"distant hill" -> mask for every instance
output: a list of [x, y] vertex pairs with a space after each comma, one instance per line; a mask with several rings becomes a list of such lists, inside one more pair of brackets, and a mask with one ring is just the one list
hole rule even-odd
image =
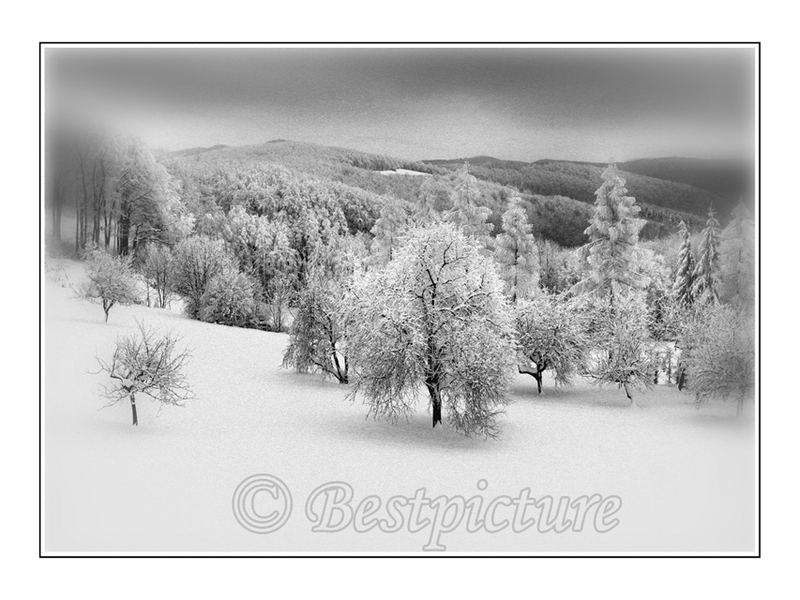
[[[658, 215], [663, 209], [678, 216], [687, 215], [704, 216], [711, 205], [724, 217], [741, 198], [752, 205], [751, 185], [752, 175], [744, 163], [685, 158], [665, 158], [628, 161], [616, 165], [624, 172], [630, 193], [638, 199], [646, 216], [660, 220], [668, 214]], [[470, 165], [470, 170], [476, 177], [514, 187], [523, 192], [548, 196], [559, 195], [589, 203], [594, 201], [594, 193], [600, 184], [602, 171], [606, 165], [599, 163], [545, 159], [529, 163], [478, 156], [469, 158], [423, 161], [442, 168], [457, 169], [467, 160]]]
[[[356, 198], [371, 205], [370, 217], [361, 227], [367, 231], [381, 204], [390, 196], [412, 204], [419, 202], [426, 179], [430, 189], [448, 190], [455, 172], [468, 160], [471, 173], [481, 181], [481, 203], [492, 210], [490, 221], [499, 229], [501, 215], [511, 194], [521, 194], [537, 236], [554, 241], [564, 246], [576, 246], [586, 242], [584, 233], [605, 164], [547, 159], [530, 163], [479, 156], [447, 160], [413, 161], [348, 149], [280, 139], [256, 145], [195, 147], [170, 153], [176, 174], [183, 169], [210, 174], [221, 170], [227, 172], [255, 169], [282, 169], [326, 186], [337, 196]], [[693, 159], [650, 159], [618, 164], [625, 174], [630, 192], [637, 198], [647, 222], [642, 232], [642, 239], [653, 239], [674, 233], [680, 220], [685, 220], [693, 230], [702, 227], [708, 206], [713, 204], [720, 212], [723, 221], [731, 203], [723, 190], [734, 188], [728, 165], [713, 165], [708, 168]], [[423, 173], [434, 177], [419, 177]]]

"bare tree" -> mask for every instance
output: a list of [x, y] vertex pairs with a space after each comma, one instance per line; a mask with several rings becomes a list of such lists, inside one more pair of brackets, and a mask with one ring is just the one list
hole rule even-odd
[[103, 395], [109, 399], [109, 405], [129, 399], [132, 412], [132, 425], [137, 426], [136, 394], [143, 394], [165, 405], [183, 406], [184, 402], [194, 398], [183, 371], [190, 354], [188, 350], [178, 351], [176, 347], [179, 340], [174, 334], [159, 335], [137, 321], [139, 333], [119, 339], [110, 362], [97, 358], [101, 371], [106, 373], [113, 380], [111, 384], [103, 387]]

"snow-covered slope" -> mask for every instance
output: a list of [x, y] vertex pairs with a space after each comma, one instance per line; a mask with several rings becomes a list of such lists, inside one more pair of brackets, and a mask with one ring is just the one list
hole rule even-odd
[[[431, 429], [424, 402], [411, 422], [394, 425], [366, 420], [364, 406], [344, 401], [349, 388], [311, 375], [299, 375], [279, 367], [288, 336], [194, 322], [173, 312], [137, 306], [113, 308], [107, 325], [100, 310], [49, 278], [45, 283], [43, 424], [44, 468], [44, 551], [136, 552], [420, 551], [427, 534], [367, 532], [314, 533], [304, 513], [305, 498], [319, 485], [336, 479], [350, 483], [358, 498], [374, 493], [385, 498], [426, 487], [430, 496], [517, 494], [525, 486], [536, 497], [587, 494], [618, 495], [622, 500], [618, 527], [607, 533], [540, 533], [536, 531], [469, 534], [462, 528], [441, 538], [450, 551], [629, 551], [751, 551], [754, 546], [754, 441], [752, 420], [735, 420], [733, 404], [714, 403], [697, 412], [690, 397], [664, 385], [640, 397], [641, 408], [631, 410], [619, 389], [599, 390], [584, 383], [558, 392], [547, 379], [545, 393], [537, 398], [532, 379], [519, 376], [500, 440], [467, 439], [447, 429]], [[160, 410], [146, 399], [139, 400], [139, 428], [130, 427], [130, 406], [103, 408], [94, 356], [110, 356], [116, 336], [134, 331], [136, 318], [156, 329], [177, 331], [193, 352], [188, 375], [198, 398], [185, 407]], [[277, 532], [259, 535], [244, 530], [232, 516], [232, 493], [242, 479], [257, 472], [278, 475], [291, 490], [295, 510], [286, 525]], [[69, 262], [72, 281], [80, 278], [80, 266]], [[476, 483], [485, 479], [489, 488], [479, 493]]]

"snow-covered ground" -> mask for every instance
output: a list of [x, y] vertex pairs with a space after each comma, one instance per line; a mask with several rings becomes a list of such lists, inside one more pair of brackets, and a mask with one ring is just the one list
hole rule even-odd
[[383, 170], [379, 172], [383, 175], [399, 175], [420, 176], [429, 177], [431, 174], [414, 170], [399, 168], [394, 170]]
[[[593, 552], [752, 552], [755, 545], [755, 436], [752, 416], [736, 420], [734, 403], [713, 402], [697, 411], [691, 396], [664, 385], [638, 397], [640, 408], [629, 408], [623, 393], [615, 388], [598, 389], [585, 383], [555, 391], [547, 378], [544, 395], [537, 397], [533, 378], [520, 376], [513, 387], [514, 400], [503, 420], [500, 440], [469, 439], [443, 428], [432, 429], [424, 401], [414, 419], [396, 426], [365, 419], [365, 407], [344, 400], [349, 388], [313, 375], [298, 375], [279, 366], [288, 336], [195, 322], [175, 312], [136, 306], [114, 308], [106, 325], [100, 308], [81, 299], [48, 277], [44, 297], [43, 481], [44, 552], [322, 552], [421, 551], [429, 532], [313, 532], [304, 511], [306, 499], [318, 485], [337, 480], [351, 484], [357, 500], [373, 493], [384, 499], [426, 487], [428, 496], [515, 495], [529, 487], [533, 497], [596, 494], [620, 497], [619, 524], [609, 532], [541, 533], [537, 530], [469, 533], [463, 527], [440, 538], [450, 551]], [[188, 374], [197, 398], [185, 407], [159, 410], [148, 399], [139, 399], [139, 428], [131, 428], [129, 405], [104, 408], [95, 356], [110, 357], [116, 336], [134, 332], [136, 318], [159, 330], [174, 330], [193, 351]], [[232, 514], [232, 494], [240, 481], [256, 472], [277, 475], [291, 491], [295, 508], [285, 526], [273, 533], [258, 535], [242, 528]], [[80, 265], [66, 262], [71, 281], [80, 281]], [[489, 486], [482, 492], [475, 486], [482, 478]]]

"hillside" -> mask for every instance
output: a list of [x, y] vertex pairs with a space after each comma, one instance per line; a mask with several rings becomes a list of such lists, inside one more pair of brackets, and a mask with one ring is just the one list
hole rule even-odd
[[[426, 193], [424, 173], [435, 177], [426, 187], [447, 190], [455, 171], [467, 160], [470, 164], [470, 173], [481, 181], [481, 203], [492, 210], [491, 220], [497, 227], [508, 196], [521, 193], [537, 236], [554, 241], [563, 246], [576, 246], [585, 242], [583, 231], [589, 218], [595, 191], [599, 185], [604, 164], [546, 160], [529, 163], [478, 156], [465, 159], [414, 161], [342, 148], [278, 139], [263, 144], [237, 147], [218, 145], [205, 148], [193, 148], [171, 153], [167, 159], [180, 167], [176, 169], [205, 172], [280, 169], [333, 190], [334, 195], [368, 193], [358, 201], [372, 206], [361, 230], [368, 231], [385, 199], [393, 196], [415, 206]], [[703, 170], [703, 164], [687, 159], [632, 161], [622, 164], [630, 191], [638, 200], [647, 223], [641, 234], [644, 239], [653, 239], [674, 233], [678, 222], [683, 219], [694, 229], [701, 228], [707, 208], [712, 205], [719, 210], [724, 222], [733, 196], [720, 195], [725, 182], [722, 168]], [[713, 189], [705, 189], [688, 182], [702, 183]], [[674, 179], [659, 178], [657, 173]]]
[[[631, 193], [643, 207], [643, 216], [658, 221], [670, 220], [670, 213], [704, 216], [709, 206], [713, 206], [724, 218], [740, 198], [752, 202], [752, 193], [747, 194], [752, 175], [744, 163], [686, 158], [661, 158], [628, 161], [616, 164], [624, 173]], [[529, 163], [480, 156], [476, 157], [425, 161], [440, 168], [456, 169], [468, 160], [472, 173], [480, 178], [515, 187], [521, 191], [533, 194], [566, 196], [584, 202], [592, 202], [605, 164], [599, 163], [545, 159]]]
[[[753, 429], [734, 419], [731, 403], [715, 402], [698, 414], [692, 396], [662, 385], [639, 397], [640, 408], [633, 411], [615, 385], [600, 389], [581, 380], [574, 387], [554, 389], [548, 375], [546, 395], [536, 396], [530, 377], [515, 375], [511, 404], [503, 418], [504, 436], [496, 441], [464, 437], [449, 429], [431, 429], [423, 395], [411, 419], [395, 424], [365, 419], [366, 407], [345, 399], [352, 387], [280, 368], [287, 335], [197, 322], [172, 311], [136, 305], [115, 307], [107, 324], [100, 309], [48, 278], [44, 286], [44, 381], [42, 401], [45, 508], [44, 547], [46, 551], [127, 552], [420, 551], [428, 531], [364, 532], [314, 533], [303, 509], [311, 491], [328, 480], [349, 482], [358, 500], [375, 493], [384, 500], [426, 486], [430, 496], [479, 493], [475, 482], [485, 478], [489, 487], [481, 496], [517, 495], [522, 487], [532, 486], [532, 496], [600, 493], [623, 498], [622, 526], [604, 535], [589, 527], [580, 532], [517, 533], [507, 528], [496, 533], [456, 531], [441, 538], [452, 551], [550, 551], [564, 549], [592, 551], [716, 550], [737, 551], [753, 547]], [[139, 428], [130, 426], [130, 407], [123, 403], [103, 408], [96, 356], [108, 358], [118, 337], [136, 330], [136, 319], [159, 331], [174, 331], [192, 354], [187, 373], [196, 398], [182, 407], [159, 407], [142, 396], [139, 402]], [[296, 508], [283, 530], [257, 536], [241, 528], [231, 511], [232, 493], [241, 480], [255, 473], [269, 473], [281, 478], [291, 490]], [[75, 285], [85, 277], [80, 263], [63, 264]]]

